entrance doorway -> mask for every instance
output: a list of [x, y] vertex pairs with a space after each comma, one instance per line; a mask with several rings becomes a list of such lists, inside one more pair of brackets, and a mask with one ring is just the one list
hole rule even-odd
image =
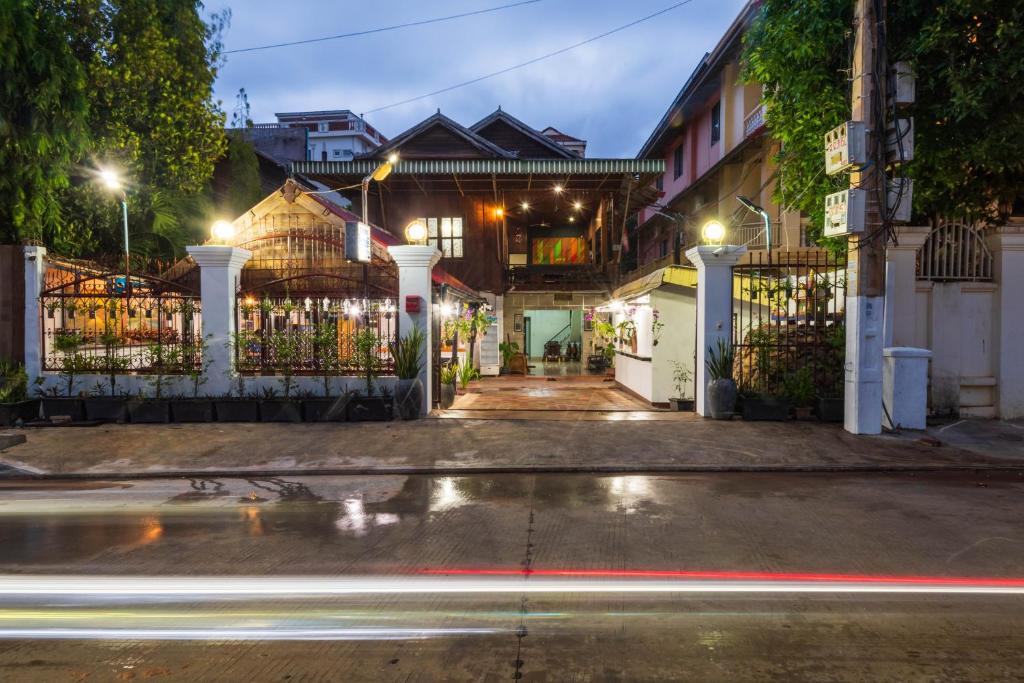
[[527, 357], [530, 375], [557, 376], [574, 376], [582, 374], [582, 362], [584, 353], [583, 334], [583, 310], [563, 308], [564, 309], [525, 309], [524, 314], [524, 352]]

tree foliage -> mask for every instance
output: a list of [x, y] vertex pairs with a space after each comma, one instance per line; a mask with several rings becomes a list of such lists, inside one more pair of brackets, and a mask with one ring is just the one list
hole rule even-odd
[[[905, 115], [915, 116], [915, 159], [902, 174], [914, 178], [914, 208], [918, 218], [938, 214], [993, 220], [1024, 187], [1024, 77], [1024, 7], [1017, 0], [949, 0], [938, 4], [925, 0], [889, 2], [889, 61], [909, 60], [917, 78], [917, 102]], [[744, 78], [765, 85], [766, 124], [782, 145], [778, 158], [781, 174], [775, 199], [799, 209], [809, 217], [811, 238], [820, 237], [825, 195], [846, 186], [846, 177], [827, 178], [824, 173], [823, 137], [826, 131], [849, 118], [853, 0], [765, 0], [758, 18], [745, 38]]]
[[79, 24], [77, 15], [60, 0], [9, 0], [0, 4], [0, 116], [0, 242], [14, 242], [26, 238], [43, 238], [38, 226], [58, 226], [61, 213], [57, 192], [68, 184], [68, 168], [88, 149], [89, 137], [86, 69], [74, 49], [72, 39]]
[[264, 197], [259, 174], [259, 165], [255, 149], [251, 143], [247, 141], [240, 131], [229, 131], [227, 156], [223, 164], [223, 173], [226, 180], [225, 196], [217, 202], [228, 215], [233, 218], [243, 213]]
[[[24, 206], [39, 206], [38, 211], [16, 214], [6, 240], [40, 239], [68, 256], [121, 250], [121, 216], [115, 198], [95, 187], [95, 170], [101, 166], [116, 167], [128, 183], [130, 230], [135, 251], [174, 251], [206, 230], [207, 189], [216, 162], [228, 148], [223, 130], [224, 116], [212, 95], [220, 53], [220, 34], [230, 15], [226, 13], [203, 19], [199, 0], [49, 0], [12, 30], [27, 55], [49, 49], [53, 63], [35, 66], [28, 56], [11, 62], [5, 50], [5, 99], [30, 95], [38, 128], [63, 131], [64, 150], [54, 154], [39, 152], [35, 158], [22, 157], [20, 165], [5, 163], [0, 168], [0, 183], [25, 186]], [[34, 83], [47, 73], [58, 90], [40, 95]], [[12, 138], [22, 147], [30, 140], [25, 131], [16, 131]], [[13, 4], [22, 15], [35, 3], [17, 1]], [[18, 175], [39, 176], [39, 183], [19, 182]], [[78, 116], [74, 128], [61, 119], [72, 112]], [[48, 39], [34, 38], [45, 29]], [[4, 21], [1, 35], [10, 22]]]

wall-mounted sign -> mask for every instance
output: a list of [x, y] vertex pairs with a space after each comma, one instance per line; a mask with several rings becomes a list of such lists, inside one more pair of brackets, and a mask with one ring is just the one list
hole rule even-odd
[[357, 222], [351, 221], [346, 223], [345, 238], [345, 255], [347, 259], [358, 262], [367, 263], [371, 261], [371, 231], [370, 226], [362, 222]]

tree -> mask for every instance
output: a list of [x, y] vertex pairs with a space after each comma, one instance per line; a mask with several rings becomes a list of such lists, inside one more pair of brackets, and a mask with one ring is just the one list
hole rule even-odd
[[89, 137], [86, 69], [74, 51], [74, 38], [79, 18], [72, 7], [57, 0], [11, 0], [0, 4], [0, 88], [0, 241], [7, 242], [62, 238], [58, 192], [68, 184], [68, 168], [88, 149]]
[[[917, 78], [917, 102], [905, 115], [915, 116], [915, 161], [900, 174], [914, 178], [914, 208], [917, 219], [942, 214], [996, 221], [1000, 210], [1020, 192], [1024, 172], [1024, 78], [1024, 7], [1012, 0], [951, 0], [937, 5], [927, 0], [889, 2], [889, 60], [909, 60]], [[824, 196], [847, 186], [846, 176], [828, 177], [824, 174], [823, 139], [825, 132], [849, 118], [853, 0], [767, 0], [745, 39], [743, 79], [764, 84], [767, 127], [782, 146], [777, 158], [781, 178], [776, 190], [776, 200], [799, 209], [810, 218], [809, 236], [821, 237]]]
[[223, 190], [224, 196], [219, 203], [231, 217], [239, 215], [254, 206], [263, 196], [259, 173], [259, 166], [255, 148], [245, 138], [242, 131], [233, 130], [228, 133], [228, 150], [221, 172], [226, 182]]
[[221, 51], [220, 35], [230, 16], [227, 12], [203, 19], [199, 0], [48, 0], [38, 4], [15, 0], [0, 4], [0, 39], [4, 39], [3, 107], [0, 188], [13, 201], [0, 212], [5, 241], [39, 238], [68, 256], [121, 250], [121, 219], [116, 200], [95, 187], [95, 169], [101, 165], [117, 166], [130, 183], [128, 195], [132, 241], [138, 250], [174, 251], [205, 233], [209, 200], [205, 195], [216, 160], [225, 154], [224, 115], [211, 95]]

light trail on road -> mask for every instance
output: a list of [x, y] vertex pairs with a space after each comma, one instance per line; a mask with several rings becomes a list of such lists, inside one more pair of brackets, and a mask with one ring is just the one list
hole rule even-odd
[[745, 572], [679, 572], [591, 570], [532, 570], [528, 576], [514, 570], [430, 570], [422, 570], [421, 575], [336, 577], [160, 577], [0, 576], [0, 601], [35, 596], [60, 596], [74, 598], [111, 598], [184, 597], [209, 600], [236, 596], [274, 598], [311, 596], [399, 594], [408, 595], [452, 594], [629, 593], [723, 593], [766, 594], [770, 593], [983, 594], [1024, 595], [1024, 578], [889, 576]]

